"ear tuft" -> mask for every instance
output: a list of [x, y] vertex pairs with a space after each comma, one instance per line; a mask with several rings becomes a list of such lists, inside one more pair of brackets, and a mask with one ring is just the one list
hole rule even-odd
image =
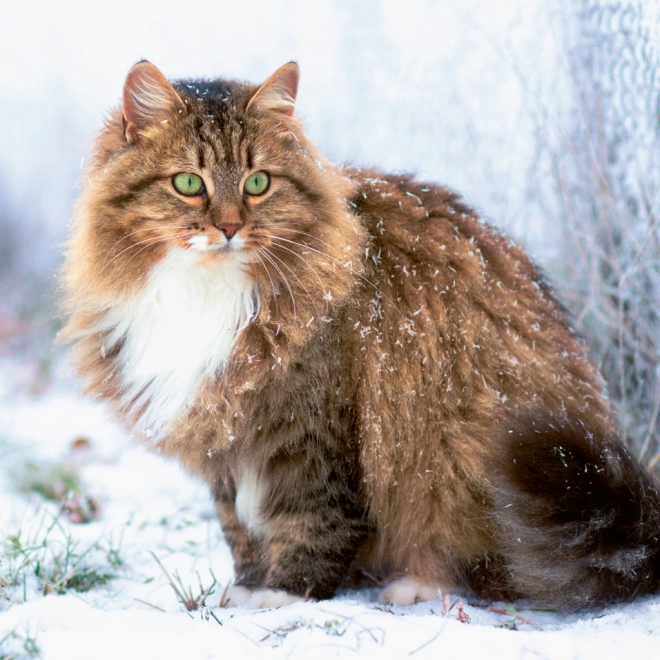
[[135, 140], [139, 132], [173, 118], [184, 105], [176, 91], [157, 67], [144, 59], [132, 67], [126, 77], [123, 93], [123, 109], [124, 131], [126, 139], [130, 142]]
[[299, 68], [296, 62], [290, 62], [281, 67], [260, 86], [247, 105], [247, 110], [255, 112], [277, 112], [290, 117], [294, 111], [299, 79]]

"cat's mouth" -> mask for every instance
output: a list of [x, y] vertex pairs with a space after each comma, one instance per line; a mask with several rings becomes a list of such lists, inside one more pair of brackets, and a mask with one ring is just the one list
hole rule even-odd
[[231, 238], [221, 235], [216, 239], [205, 234], [196, 234], [185, 239], [182, 246], [189, 251], [197, 254], [199, 263], [213, 266], [234, 261], [246, 264], [254, 261], [254, 256], [241, 236], [235, 235]]
[[187, 247], [195, 251], [206, 254], [210, 253], [237, 252], [244, 248], [244, 242], [239, 236], [235, 236], [230, 239], [220, 235], [219, 240], [209, 241], [209, 235], [195, 235], [187, 238]]

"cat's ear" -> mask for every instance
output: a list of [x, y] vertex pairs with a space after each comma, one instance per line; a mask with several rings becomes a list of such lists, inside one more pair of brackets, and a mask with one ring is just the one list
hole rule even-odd
[[156, 66], [145, 60], [136, 64], [130, 69], [124, 84], [122, 109], [123, 113], [124, 134], [127, 141], [132, 143], [136, 138], [138, 133], [150, 127], [164, 123], [174, 117], [184, 108], [184, 104], [174, 88]]
[[247, 111], [260, 112], [277, 112], [290, 117], [294, 111], [299, 79], [299, 68], [296, 62], [290, 62], [281, 67], [264, 82], [252, 97], [247, 106]]

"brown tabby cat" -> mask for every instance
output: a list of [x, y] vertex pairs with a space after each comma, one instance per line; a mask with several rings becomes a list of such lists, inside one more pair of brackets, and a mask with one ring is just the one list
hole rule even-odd
[[299, 76], [296, 63], [284, 65], [260, 87], [228, 80], [168, 82], [154, 65], [140, 61], [127, 75], [122, 104], [101, 132], [76, 215], [64, 276], [69, 320], [64, 336], [75, 343], [75, 364], [88, 392], [109, 402], [117, 416], [154, 451], [176, 459], [210, 485], [235, 562], [236, 580], [229, 603], [260, 607], [305, 598], [328, 598], [358, 570], [393, 579], [380, 595], [383, 601], [405, 604], [437, 597], [438, 589], [467, 589], [487, 597], [529, 597], [544, 605], [577, 608], [625, 599], [660, 589], [660, 499], [655, 482], [635, 463], [617, 437], [602, 383], [540, 273], [522, 250], [482, 222], [452, 191], [405, 176], [331, 165], [309, 142], [294, 111]]

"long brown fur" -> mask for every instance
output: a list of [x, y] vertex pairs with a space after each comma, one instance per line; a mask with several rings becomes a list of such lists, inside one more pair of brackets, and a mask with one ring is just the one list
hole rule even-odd
[[[127, 427], [160, 452], [204, 479], [214, 493], [227, 540], [234, 551], [238, 584], [282, 590], [303, 596], [329, 598], [356, 562], [373, 574], [412, 576], [424, 584], [469, 588], [485, 596], [526, 597], [576, 608], [657, 589], [658, 579], [624, 593], [616, 586], [616, 576], [595, 591], [582, 583], [580, 594], [568, 594], [570, 583], [530, 577], [528, 566], [536, 557], [545, 566], [559, 567], [563, 559], [553, 541], [536, 539], [531, 557], [515, 555], [520, 528], [544, 527], [532, 494], [515, 498], [525, 478], [507, 470], [515, 459], [509, 436], [514, 432], [528, 448], [528, 461], [546, 461], [545, 448], [535, 458], [535, 433], [539, 415], [568, 421], [553, 442], [619, 443], [597, 371], [569, 326], [565, 314], [527, 254], [484, 222], [453, 191], [406, 176], [328, 164], [306, 137], [293, 109], [298, 69], [288, 64], [260, 87], [225, 80], [167, 83], [151, 64], [128, 76], [123, 108], [113, 113], [95, 144], [95, 156], [78, 206], [63, 279], [69, 321], [64, 336], [74, 342], [74, 361], [87, 392], [108, 402]], [[118, 297], [138, 300], [151, 274], [173, 246], [186, 249], [190, 236], [220, 237], [221, 225], [240, 225], [239, 233], [256, 256], [247, 273], [258, 291], [259, 309], [237, 336], [225, 368], [203, 381], [181, 415], [150, 439], [141, 433], [141, 408], [130, 407], [122, 396], [122, 341], [105, 350], [108, 329], [103, 323]], [[258, 515], [264, 526], [252, 530], [236, 515], [236, 497], [246, 471], [261, 485]], [[172, 189], [171, 177], [179, 172], [197, 172], [208, 185], [204, 200], [182, 199]], [[131, 75], [149, 75], [163, 105], [146, 112], [133, 98]], [[274, 190], [263, 200], [246, 199], [239, 186], [256, 169], [272, 173]], [[200, 253], [200, 266], [225, 258], [222, 253]], [[617, 500], [617, 488], [602, 497]], [[580, 570], [599, 570], [587, 561]]]

